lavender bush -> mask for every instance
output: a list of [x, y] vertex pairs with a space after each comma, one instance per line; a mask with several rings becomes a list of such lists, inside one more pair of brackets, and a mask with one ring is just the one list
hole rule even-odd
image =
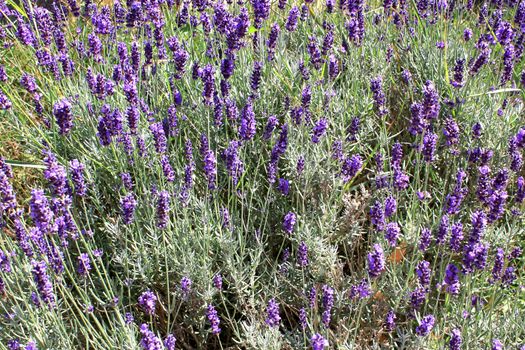
[[[42, 160], [30, 163], [0, 157], [0, 348], [20, 349], [523, 349], [525, 345], [524, 171], [525, 126], [524, 95], [525, 1], [361, 1], [357, 0], [296, 1], [116, 0], [112, 3], [71, 0], [42, 7], [33, 1], [1, 0], [0, 123], [16, 131], [14, 140], [28, 157]], [[31, 196], [17, 196], [17, 175], [25, 166], [39, 170], [38, 181], [22, 184]]]

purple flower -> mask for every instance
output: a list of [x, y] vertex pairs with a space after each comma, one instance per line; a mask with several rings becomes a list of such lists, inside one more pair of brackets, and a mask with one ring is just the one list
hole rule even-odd
[[419, 243], [419, 249], [424, 252], [427, 250], [431, 243], [432, 233], [430, 229], [428, 228], [423, 228], [421, 231]]
[[168, 215], [170, 203], [170, 197], [168, 191], [161, 191], [158, 195], [156, 210], [156, 219], [158, 228], [163, 229], [167, 227], [169, 217]]
[[147, 324], [142, 324], [140, 327], [141, 339], [140, 346], [145, 350], [164, 350], [164, 347], [162, 341], [151, 331], [149, 329]]
[[453, 329], [451, 333], [451, 335], [449, 343], [449, 350], [460, 350], [461, 348], [462, 340], [461, 335], [461, 331], [458, 329]]
[[201, 79], [203, 83], [203, 90], [202, 95], [204, 98], [204, 103], [207, 105], [211, 105], [215, 89], [215, 80], [214, 76], [215, 72], [213, 65], [209, 64], [202, 69], [201, 74]]
[[324, 310], [322, 314], [322, 321], [325, 326], [328, 327], [331, 319], [331, 309], [333, 308], [334, 302], [334, 289], [327, 285], [323, 285], [322, 290], [323, 291], [322, 302], [323, 308]]
[[327, 348], [329, 345], [328, 341], [321, 335], [322, 334], [317, 333], [311, 336], [310, 342], [312, 347], [312, 350], [324, 350], [326, 346]]
[[386, 97], [383, 91], [382, 84], [382, 78], [383, 77], [379, 76], [370, 80], [370, 88], [373, 95], [374, 105], [379, 116], [385, 116], [388, 112], [385, 106], [386, 102]]
[[459, 143], [460, 130], [458, 125], [455, 120], [450, 117], [451, 118], [448, 118], [444, 121], [443, 134], [445, 137], [447, 146], [450, 146], [455, 145]]
[[388, 332], [392, 332], [395, 328], [396, 324], [395, 325], [396, 316], [394, 310], [390, 310], [387, 314], [385, 318], [384, 325], [385, 330]]
[[30, 207], [31, 211], [31, 217], [34, 224], [42, 233], [46, 233], [54, 230], [53, 219], [54, 219], [54, 215], [50, 208], [49, 203], [47, 199], [44, 194], [43, 190], [38, 189], [34, 189], [31, 193]]
[[491, 54], [491, 50], [489, 46], [486, 42], [483, 42], [479, 44], [478, 48], [480, 53], [476, 59], [473, 63], [470, 68], [470, 75], [476, 75], [485, 64], [488, 63], [490, 54]]
[[308, 258], [308, 247], [304, 241], [301, 241], [298, 248], [297, 253], [297, 261], [300, 267], [304, 267], [308, 266], [309, 263]]
[[466, 42], [467, 42], [471, 39], [473, 35], [473, 31], [469, 28], [466, 28], [463, 33], [463, 37]]
[[176, 342], [176, 338], [174, 335], [170, 334], [164, 339], [164, 342], [163, 342], [166, 349], [167, 350], [175, 350]]
[[306, 329], [306, 328], [308, 324], [308, 318], [306, 309], [303, 306], [299, 311], [299, 322], [302, 330]]
[[328, 120], [325, 118], [321, 118], [315, 125], [312, 131], [312, 134], [311, 139], [314, 144], [315, 142], [315, 144], [319, 142], [321, 137], [325, 134], [327, 128]]
[[501, 341], [497, 339], [492, 339], [492, 345], [491, 350], [503, 350], [503, 345]]
[[353, 156], [345, 158], [342, 165], [341, 172], [341, 176], [343, 180], [344, 183], [348, 182], [357, 175], [357, 174], [361, 169], [363, 165], [362, 157], [358, 154], [353, 155]]
[[271, 298], [269, 302], [266, 310], [267, 314], [267, 317], [265, 321], [268, 326], [273, 327], [278, 327], [280, 322], [281, 318], [279, 314], [279, 305], [276, 301], [275, 298]]
[[82, 276], [87, 276], [92, 267], [91, 266], [91, 260], [88, 254], [87, 253], [83, 253], [78, 256], [78, 263], [77, 272]]
[[436, 119], [438, 117], [440, 110], [439, 95], [437, 91], [433, 82], [427, 79], [423, 88], [423, 92], [422, 113], [423, 117], [428, 120]]
[[217, 164], [214, 152], [209, 149], [206, 149], [203, 155], [203, 168], [206, 178], [208, 182], [208, 187], [211, 191], [216, 188], [217, 176]]
[[293, 6], [289, 12], [289, 13], [285, 26], [288, 31], [291, 32], [295, 31], [297, 27], [297, 23], [299, 15], [299, 10], [297, 6]]
[[136, 207], [138, 203], [135, 198], [133, 194], [134, 193], [129, 193], [120, 200], [121, 209], [124, 221], [125, 224], [128, 225], [132, 223], [134, 218], [134, 214]]
[[86, 196], [87, 190], [84, 178], [84, 172], [85, 166], [76, 159], [74, 159], [69, 162], [70, 168], [70, 172], [71, 176], [74, 186], [76, 194], [81, 197]]
[[59, 132], [61, 135], [65, 135], [69, 133], [73, 126], [73, 122], [72, 107], [70, 102], [66, 99], [62, 99], [54, 104], [53, 111], [53, 115], [55, 116], [57, 123], [59, 127]]
[[463, 226], [461, 222], [457, 222], [452, 225], [451, 230], [451, 234], [449, 244], [450, 249], [455, 252], [459, 252], [461, 248], [461, 244], [464, 237], [463, 234]]
[[234, 185], [237, 185], [238, 179], [241, 177], [244, 170], [244, 166], [242, 161], [239, 157], [239, 146], [242, 144], [238, 141], [233, 140], [235, 141], [231, 141], [227, 149], [223, 153], [222, 155], [226, 163], [226, 167], [228, 171], [228, 175], [232, 178]]
[[185, 298], [190, 294], [191, 290], [192, 282], [190, 278], [186, 276], [182, 276], [180, 284], [182, 293]]
[[252, 74], [250, 78], [250, 86], [252, 90], [254, 93], [258, 90], [261, 80], [261, 71], [263, 66], [262, 62], [255, 61], [254, 64]]
[[158, 122], [160, 123], [152, 123], [149, 127], [149, 129], [153, 135], [155, 147], [157, 153], [162, 154], [166, 152], [167, 152], [167, 141], [166, 137], [162, 123]]
[[392, 196], [390, 196], [385, 199], [385, 206], [384, 204], [385, 210], [384, 208], [385, 217], [391, 217], [396, 212], [397, 208], [397, 202], [395, 198]]
[[454, 295], [458, 295], [460, 290], [459, 273], [459, 269], [453, 264], [448, 264], [446, 268], [445, 275], [445, 277], [442, 285], [444, 286], [446, 292], [451, 294]]
[[288, 180], [287, 179], [279, 178], [278, 185], [278, 189], [283, 195], [287, 196], [289, 193], [290, 185]]
[[398, 237], [399, 237], [400, 232], [400, 228], [397, 222], [391, 222], [386, 225], [385, 234], [385, 238], [392, 247], [396, 246]]
[[296, 214], [292, 212], [288, 212], [285, 216], [283, 220], [282, 227], [285, 232], [285, 233], [290, 234], [293, 232], [296, 222]]
[[382, 203], [379, 201], [375, 201], [373, 205], [371, 207], [369, 212], [370, 216], [370, 220], [372, 224], [376, 229], [377, 231], [381, 231], [384, 229], [385, 223], [385, 219], [383, 207]]
[[420, 323], [416, 328], [416, 334], [419, 336], [425, 336], [429, 335], [434, 326], [435, 320], [435, 319], [433, 315], [426, 315], [428, 316], [424, 316], [420, 322]]
[[374, 244], [372, 252], [368, 253], [367, 259], [368, 261], [368, 272], [371, 278], [375, 278], [379, 276], [385, 269], [385, 258], [384, 253], [382, 247], [378, 244]]
[[338, 61], [335, 55], [331, 54], [329, 57], [329, 67], [328, 65], [329, 76], [331, 79], [335, 79], [338, 75], [340, 70]]
[[41, 299], [47, 304], [49, 308], [54, 308], [56, 305], [56, 297], [53, 291], [53, 286], [47, 273], [47, 265], [45, 261], [41, 261], [31, 260], [32, 272], [34, 280], [37, 286], [38, 291]]
[[256, 123], [255, 112], [254, 114], [252, 103], [248, 102], [243, 109], [241, 113], [241, 122], [239, 128], [239, 133], [240, 137], [244, 140], [248, 140], [252, 139], [255, 135], [256, 131]]
[[217, 288], [218, 290], [222, 290], [223, 283], [222, 276], [220, 273], [218, 273], [214, 275], [213, 279], [213, 283], [216, 289]]
[[219, 327], [220, 323], [220, 320], [217, 312], [213, 305], [209, 304], [207, 308], [207, 310], [206, 315], [211, 326], [212, 332], [215, 336], [221, 332], [221, 328]]
[[430, 285], [431, 275], [430, 263], [427, 261], [424, 260], [420, 261], [416, 267], [416, 274], [417, 274], [420, 285], [424, 287], [428, 287]]
[[437, 143], [438, 137], [435, 133], [429, 132], [427, 132], [424, 136], [422, 150], [423, 157], [426, 162], [429, 163], [433, 162], [435, 158], [436, 145]]
[[310, 36], [309, 38], [309, 42], [307, 46], [308, 51], [310, 58], [310, 62], [314, 67], [314, 69], [319, 70], [323, 61], [322, 56], [321, 58], [321, 53], [317, 45], [315, 36]]
[[296, 168], [297, 175], [300, 176], [304, 170], [305, 165], [305, 161], [304, 156], [301, 155], [298, 159], [297, 161]]
[[156, 306], [157, 298], [155, 294], [151, 291], [147, 290], [139, 296], [138, 301], [139, 305], [147, 315], [154, 315]]
[[168, 156], [164, 155], [162, 155], [161, 160], [161, 166], [165, 177], [168, 182], [173, 182], [175, 179], [175, 173], [169, 162], [169, 160]]

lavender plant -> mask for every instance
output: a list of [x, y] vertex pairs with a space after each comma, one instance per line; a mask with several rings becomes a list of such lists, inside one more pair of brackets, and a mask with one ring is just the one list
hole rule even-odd
[[[460, 2], [331, 0], [323, 1], [268, 1], [147, 0], [106, 3], [71, 0], [43, 7], [34, 1], [0, 1], [0, 110], [2, 127], [9, 127], [26, 156], [42, 160], [29, 163], [0, 156], [0, 344], [6, 349], [438, 349], [521, 348], [525, 346], [524, 211], [525, 188], [523, 158], [525, 145], [524, 90], [525, 1]], [[17, 197], [19, 170], [30, 167], [38, 172], [38, 182], [22, 184], [31, 194]]]

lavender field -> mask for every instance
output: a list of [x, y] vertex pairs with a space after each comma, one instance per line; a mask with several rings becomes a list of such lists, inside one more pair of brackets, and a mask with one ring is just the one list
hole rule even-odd
[[458, 1], [454, 0], [128, 0], [58, 0], [43, 7], [32, 0], [0, 0], [0, 349], [18, 350], [205, 349], [510, 349], [525, 350], [525, 99], [525, 0]]

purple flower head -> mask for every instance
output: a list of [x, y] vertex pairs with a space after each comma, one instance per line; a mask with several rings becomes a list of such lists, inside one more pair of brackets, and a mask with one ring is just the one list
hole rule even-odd
[[191, 291], [192, 282], [190, 278], [186, 276], [183, 276], [181, 279], [180, 285], [182, 293], [185, 298], [188, 297]]
[[453, 329], [451, 333], [451, 335], [449, 343], [449, 350], [460, 350], [461, 348], [462, 340], [461, 335], [461, 331], [458, 329]]
[[420, 261], [416, 267], [416, 273], [418, 277], [419, 282], [421, 286], [427, 287], [430, 285], [431, 275], [430, 263], [427, 261], [424, 260]]
[[151, 331], [149, 329], [147, 324], [142, 324], [140, 327], [141, 339], [140, 344], [143, 350], [163, 350], [164, 348], [162, 341]]
[[78, 259], [78, 263], [77, 272], [82, 276], [87, 276], [92, 267], [91, 266], [91, 260], [88, 254], [87, 253], [83, 253], [79, 255]]
[[362, 169], [363, 163], [361, 156], [358, 153], [350, 157], [346, 157], [343, 162], [341, 170], [341, 176], [344, 182], [348, 182], [357, 175], [358, 172]]
[[278, 185], [278, 189], [282, 194], [286, 196], [289, 194], [290, 184], [288, 180], [287, 179], [279, 178]]
[[161, 166], [165, 177], [168, 182], [173, 182], [175, 179], [175, 173], [169, 162], [169, 160], [168, 156], [164, 155], [162, 155], [161, 160]]
[[285, 26], [288, 31], [291, 32], [295, 31], [297, 27], [298, 20], [299, 14], [299, 10], [297, 6], [293, 6], [289, 12], [289, 13]]
[[385, 238], [392, 247], [396, 246], [400, 233], [400, 228], [398, 223], [396, 222], [391, 222], [386, 225], [385, 234]]
[[500, 340], [496, 339], [492, 339], [492, 345], [491, 350], [503, 350], [504, 348], [503, 344]]
[[218, 273], [214, 275], [213, 280], [213, 284], [218, 290], [222, 290], [223, 282], [222, 275], [219, 273]]
[[41, 299], [47, 304], [49, 308], [54, 308], [56, 305], [56, 297], [53, 291], [53, 286], [47, 273], [47, 265], [45, 261], [41, 261], [31, 260], [32, 272], [34, 280], [37, 286], [38, 291]]
[[325, 134], [327, 128], [328, 120], [325, 118], [321, 118], [315, 125], [312, 131], [312, 134], [311, 139], [314, 144], [315, 142], [315, 144], [319, 142], [321, 137]]
[[445, 275], [445, 277], [442, 285], [444, 286], [446, 292], [451, 294], [454, 295], [458, 295], [460, 290], [459, 273], [459, 269], [453, 264], [448, 264], [446, 268]]
[[158, 228], [163, 229], [167, 227], [169, 217], [170, 203], [170, 194], [166, 191], [162, 191], [158, 193], [158, 198], [156, 208], [156, 219]]
[[439, 94], [438, 93], [433, 82], [429, 80], [427, 80], [423, 88], [423, 92], [422, 113], [423, 117], [428, 120], [436, 119], [438, 117], [440, 110]]
[[59, 127], [59, 132], [61, 135], [65, 135], [69, 133], [73, 126], [73, 120], [72, 107], [70, 102], [66, 99], [62, 99], [54, 104], [53, 111], [53, 115], [55, 116], [57, 123]]
[[385, 330], [388, 332], [392, 332], [395, 328], [396, 324], [395, 325], [396, 316], [394, 310], [390, 310], [387, 314], [385, 318], [384, 325]]
[[322, 316], [322, 321], [324, 325], [328, 327], [331, 319], [331, 310], [334, 304], [334, 289], [331, 287], [327, 285], [323, 285], [322, 289], [323, 293], [322, 300], [323, 309], [324, 309]]
[[120, 200], [121, 209], [123, 217], [124, 222], [127, 226], [133, 222], [135, 210], [138, 203], [135, 198], [133, 194], [134, 193], [129, 193]]
[[53, 212], [52, 212], [48, 201], [44, 194], [43, 190], [38, 189], [34, 189], [31, 193], [30, 207], [31, 211], [31, 217], [35, 226], [43, 233], [46, 233], [54, 230], [54, 226], [53, 222], [54, 216]]
[[306, 310], [303, 306], [299, 311], [299, 321], [301, 329], [305, 330], [308, 324], [308, 315]]
[[429, 163], [433, 162], [435, 158], [435, 154], [438, 137], [435, 133], [429, 132], [427, 132], [424, 136], [422, 149], [421, 151], [423, 155], [424, 160], [428, 163]]
[[455, 252], [459, 252], [460, 251], [462, 242], [464, 237], [463, 232], [463, 226], [461, 222], [457, 222], [452, 225], [451, 230], [451, 234], [449, 244], [450, 249]]
[[212, 333], [216, 335], [220, 333], [221, 332], [221, 328], [219, 326], [220, 324], [220, 320], [217, 312], [213, 305], [209, 304], [207, 308], [206, 315], [211, 326], [212, 332]]
[[266, 309], [267, 315], [267, 317], [265, 321], [268, 326], [273, 327], [278, 327], [281, 320], [281, 318], [279, 314], [279, 305], [276, 301], [275, 298], [270, 299], [270, 300]]
[[297, 261], [300, 267], [304, 267], [308, 266], [309, 262], [308, 257], [308, 247], [304, 241], [301, 241], [298, 248], [297, 253]]
[[370, 221], [377, 231], [381, 231], [384, 229], [385, 223], [385, 219], [383, 207], [382, 203], [379, 201], [375, 201], [373, 205], [371, 207], [369, 212], [370, 216]]
[[386, 115], [388, 112], [385, 106], [386, 102], [386, 97], [383, 91], [382, 83], [383, 81], [381, 76], [379, 76], [370, 80], [370, 88], [373, 95], [374, 105], [380, 117], [381, 116]]
[[290, 234], [293, 232], [296, 222], [296, 214], [292, 212], [288, 212], [285, 216], [283, 220], [282, 227], [285, 233]]
[[250, 78], [250, 86], [253, 92], [256, 93], [259, 88], [261, 80], [261, 71], [263, 66], [262, 62], [255, 61], [254, 64], [252, 74]]
[[139, 305], [142, 309], [147, 315], [154, 315], [156, 306], [157, 298], [155, 294], [151, 291], [147, 290], [139, 296], [138, 301]]
[[151, 132], [153, 136], [156, 151], [160, 154], [166, 153], [167, 149], [167, 141], [164, 129], [162, 123], [158, 122], [159, 123], [154, 123], [150, 124], [149, 129]]
[[329, 345], [328, 341], [321, 335], [322, 334], [317, 333], [311, 336], [310, 342], [312, 347], [312, 350], [324, 350], [326, 346], [327, 348]]
[[70, 168], [70, 172], [71, 176], [74, 186], [76, 194], [81, 197], [86, 196], [87, 190], [84, 178], [84, 172], [85, 166], [76, 159], [74, 159], [69, 162]]
[[375, 278], [379, 276], [385, 269], [385, 258], [384, 253], [382, 247], [378, 244], [374, 244], [372, 252], [368, 253], [368, 258], [367, 256], [368, 264], [368, 272], [371, 278]]
[[390, 196], [385, 199], [384, 212], [385, 210], [385, 217], [390, 217], [395, 214], [395, 213], [397, 209], [397, 203], [396, 199], [392, 196]]
[[175, 350], [176, 342], [176, 337], [172, 334], [170, 334], [165, 338], [163, 343], [166, 349], [167, 350]]
[[424, 316], [420, 322], [420, 323], [416, 328], [416, 334], [419, 336], [425, 336], [429, 335], [432, 330], [434, 326], [435, 321], [435, 317], [432, 315], [426, 315], [428, 316]]
[[230, 141], [228, 148], [224, 151], [222, 155], [225, 161], [227, 170], [228, 170], [228, 174], [232, 179], [235, 186], [238, 182], [238, 179], [241, 177], [244, 170], [244, 166], [242, 161], [239, 156], [239, 148], [241, 144], [239, 141], [233, 140], [235, 141]]
[[432, 233], [430, 229], [425, 227], [421, 231], [419, 243], [419, 249], [424, 252], [427, 250], [431, 243], [432, 235]]
[[466, 28], [463, 33], [463, 38], [466, 42], [470, 41], [470, 40], [472, 37], [473, 36], [473, 32], [470, 28]]
[[255, 136], [256, 132], [256, 120], [254, 110], [251, 102], [248, 102], [243, 109], [241, 113], [241, 122], [239, 128], [239, 133], [240, 137], [244, 140], [250, 140]]
[[208, 187], [211, 191], [216, 188], [217, 176], [217, 163], [214, 152], [208, 149], [204, 152], [203, 159], [203, 168], [206, 178], [208, 182]]

